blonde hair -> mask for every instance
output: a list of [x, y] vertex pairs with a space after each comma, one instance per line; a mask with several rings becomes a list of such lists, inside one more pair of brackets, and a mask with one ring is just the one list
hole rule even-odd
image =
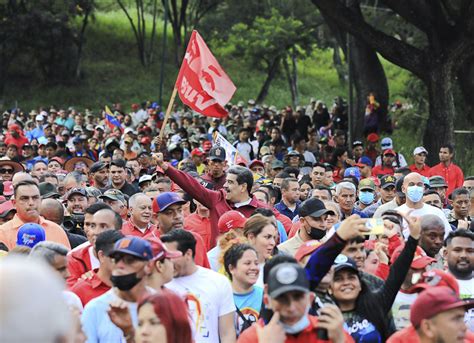
[[246, 238], [251, 234], [255, 236], [259, 235], [262, 231], [265, 226], [269, 225], [273, 225], [276, 229], [274, 221], [269, 217], [266, 217], [260, 214], [257, 214], [252, 216], [245, 222], [243, 233]]
[[232, 229], [226, 233], [219, 239], [219, 243], [218, 243], [221, 250], [218, 261], [220, 265], [224, 265], [224, 256], [227, 251], [233, 246], [237, 244], [248, 243], [248, 241], [246, 237]]

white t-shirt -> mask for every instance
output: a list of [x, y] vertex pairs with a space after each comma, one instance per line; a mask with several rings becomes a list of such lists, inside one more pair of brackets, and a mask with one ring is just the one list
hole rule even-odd
[[410, 294], [399, 291], [397, 294], [392, 306], [392, 313], [394, 320], [397, 331], [403, 329], [410, 325], [410, 310], [411, 306], [419, 295], [416, 293]]
[[[457, 279], [458, 284], [460, 289], [460, 297], [465, 300], [473, 300], [474, 298], [474, 278], [469, 279], [471, 280], [463, 280]], [[467, 311], [466, 310], [465, 318], [465, 322], [468, 327], [469, 331], [474, 331], [474, 308], [472, 308]]]
[[[423, 204], [423, 207], [418, 209], [413, 209], [409, 208], [406, 204], [404, 204], [394, 209], [404, 214], [410, 213], [410, 216], [417, 217], [421, 217], [428, 214], [432, 214], [438, 216], [443, 222], [445, 227], [444, 238], [446, 238], [452, 230], [451, 226], [447, 220], [442, 210], [436, 207], [427, 204]], [[406, 240], [409, 235], [409, 231], [407, 223], [406, 224], [404, 220], [403, 229], [403, 234]]]
[[215, 343], [219, 343], [219, 317], [235, 312], [235, 307], [233, 297], [233, 292], [229, 280], [224, 276], [211, 270], [204, 268], [198, 266], [196, 272], [191, 275], [182, 277], [175, 278], [170, 282], [165, 285], [165, 287], [185, 296], [187, 301], [191, 317], [194, 323], [195, 342]]

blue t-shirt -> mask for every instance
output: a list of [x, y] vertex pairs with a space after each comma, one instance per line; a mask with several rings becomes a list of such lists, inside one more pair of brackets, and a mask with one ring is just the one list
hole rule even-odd
[[[239, 294], [233, 293], [234, 302], [236, 306], [240, 311], [245, 318], [253, 323], [258, 320], [263, 298], [263, 290], [261, 287], [255, 286], [251, 292], [244, 294]], [[235, 316], [235, 325], [237, 334], [239, 335], [241, 331], [242, 327], [244, 323], [242, 319], [236, 311]]]
[[351, 335], [355, 342], [360, 343], [382, 343], [382, 337], [380, 333], [372, 323], [365, 318], [356, 313], [352, 311], [350, 312], [344, 312], [343, 314], [345, 321], [343, 326], [345, 330]]

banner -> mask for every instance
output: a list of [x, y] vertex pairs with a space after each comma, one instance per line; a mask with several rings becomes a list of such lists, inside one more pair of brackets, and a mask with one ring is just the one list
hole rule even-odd
[[192, 108], [193, 110], [206, 116], [222, 118], [227, 116], [228, 114], [224, 107], [230, 100], [237, 89], [211, 52], [202, 38], [197, 31], [193, 31], [183, 60], [175, 86], [182, 102]]
[[225, 151], [227, 164], [230, 166], [235, 165], [239, 163], [244, 163], [248, 166], [248, 161], [247, 161], [243, 158], [235, 147], [223, 136], [217, 131], [216, 130], [213, 134], [213, 146], [218, 146], [222, 147]]

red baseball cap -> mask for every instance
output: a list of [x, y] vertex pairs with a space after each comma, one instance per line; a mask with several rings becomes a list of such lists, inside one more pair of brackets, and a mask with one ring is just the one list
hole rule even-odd
[[254, 166], [258, 165], [262, 167], [264, 167], [264, 163], [262, 161], [258, 160], [255, 160], [251, 161], [251, 162], [248, 167], [250, 169]]
[[238, 155], [235, 159], [235, 163], [236, 165], [240, 165], [246, 167], [247, 167], [247, 162], [242, 156]]
[[440, 286], [445, 286], [450, 288], [459, 296], [460, 292], [458, 283], [454, 276], [444, 271], [437, 269], [433, 269], [422, 274], [422, 280], [418, 283], [413, 286], [413, 289], [419, 292], [426, 289], [433, 287]]
[[[427, 267], [430, 263], [436, 262], [436, 259], [430, 257], [426, 255], [422, 248], [418, 246], [416, 249], [414, 257], [410, 267], [414, 269], [423, 269]], [[395, 261], [400, 255], [404, 247], [404, 245], [403, 245], [396, 248], [391, 257], [391, 263], [393, 264]]]
[[463, 301], [451, 288], [444, 286], [439, 286], [435, 287], [432, 287], [422, 292], [411, 306], [410, 320], [413, 326], [416, 328], [420, 325], [422, 320], [431, 318], [440, 313], [453, 309], [462, 307], [466, 310], [474, 307], [474, 300], [468, 301]]
[[195, 148], [191, 151], [191, 155], [194, 156], [204, 156], [205, 154], [203, 150], [199, 148]]
[[237, 211], [233, 210], [232, 210], [223, 214], [219, 219], [218, 224], [218, 228], [220, 233], [225, 233], [233, 229], [243, 228], [247, 219], [244, 215]]
[[396, 154], [394, 150], [390, 149], [386, 149], [383, 153], [383, 155], [387, 155], [390, 154], [394, 156], [396, 156]]
[[372, 133], [367, 136], [367, 141], [375, 143], [379, 141], [379, 137], [376, 133]]
[[145, 145], [151, 144], [151, 140], [150, 137], [143, 137], [140, 142]]
[[11, 181], [4, 181], [3, 184], [4, 188], [3, 195], [8, 197], [14, 194], [14, 189], [13, 185]]
[[302, 244], [298, 249], [294, 257], [299, 262], [305, 257], [313, 253], [321, 244], [319, 241], [315, 240], [311, 240]]
[[369, 179], [371, 179], [377, 187], [380, 187], [381, 183], [380, 179], [378, 177], [374, 176], [370, 176]]
[[151, 244], [151, 245], [153, 256], [153, 260], [162, 260], [166, 258], [173, 259], [173, 258], [177, 258], [182, 256], [182, 252], [180, 251], [169, 251], [166, 247], [161, 240], [155, 237], [149, 237], [145, 239]]

